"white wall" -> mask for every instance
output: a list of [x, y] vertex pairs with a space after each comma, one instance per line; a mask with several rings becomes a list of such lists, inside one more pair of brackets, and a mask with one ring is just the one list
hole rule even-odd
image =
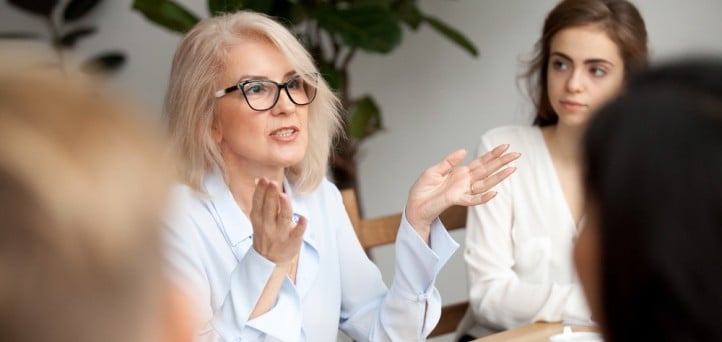
[[[557, 0], [461, 0], [457, 1], [421, 0], [420, 7], [464, 32], [480, 48], [480, 57], [474, 59], [426, 27], [416, 32], [405, 32], [402, 46], [390, 55], [358, 54], [352, 65], [352, 93], [359, 95], [370, 92], [382, 107], [386, 129], [363, 144], [359, 160], [361, 204], [367, 217], [401, 211], [404, 204], [408, 188], [419, 173], [452, 150], [463, 147], [473, 152], [481, 133], [495, 126], [505, 124], [527, 124], [531, 119], [531, 106], [518, 90], [516, 78], [520, 71], [520, 59], [528, 55], [538, 35], [546, 12], [555, 4]], [[130, 0], [122, 1], [106, 1], [84, 21], [97, 24], [100, 31], [92, 38], [78, 44], [80, 55], [89, 55], [109, 49], [121, 49], [129, 58], [124, 70], [111, 80], [115, 86], [134, 95], [154, 109], [160, 110], [173, 51], [180, 37], [151, 24], [137, 13], [130, 10]], [[654, 62], [694, 52], [722, 54], [722, 0], [636, 0], [647, 23]], [[439, 279], [439, 287], [445, 300], [452, 302], [466, 299], [466, 277], [460, 253], [455, 258]], [[4, 2], [0, 2], [0, 32], [25, 28], [44, 33], [43, 22], [16, 11]], [[377, 255], [384, 260], [382, 267], [387, 280], [392, 269], [389, 263], [393, 254], [391, 250], [380, 250]], [[196, 13], [205, 15], [205, 1], [184, 0]], [[462, 243], [464, 232], [454, 235]]]

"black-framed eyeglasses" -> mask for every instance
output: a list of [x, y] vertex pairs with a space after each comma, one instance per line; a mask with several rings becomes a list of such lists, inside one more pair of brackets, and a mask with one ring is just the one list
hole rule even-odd
[[315, 99], [317, 86], [317, 75], [312, 75], [305, 78], [298, 75], [283, 83], [278, 83], [271, 80], [245, 80], [227, 88], [214, 92], [215, 98], [220, 98], [230, 93], [240, 89], [244, 98], [251, 109], [258, 111], [265, 111], [275, 106], [278, 101], [280, 95], [281, 89], [285, 90], [290, 100], [297, 105], [308, 105]]

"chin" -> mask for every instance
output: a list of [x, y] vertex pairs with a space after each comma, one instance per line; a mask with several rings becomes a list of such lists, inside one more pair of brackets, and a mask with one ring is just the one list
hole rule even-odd
[[291, 146], [288, 145], [283, 148], [278, 149], [272, 152], [272, 157], [278, 164], [283, 165], [284, 168], [290, 167], [298, 164], [303, 161], [306, 156], [307, 149], [305, 144], [295, 144]]
[[300, 154], [298, 155], [281, 157], [280, 160], [280, 164], [281, 164], [286, 168], [294, 166], [302, 162], [305, 156], [305, 154]]
[[563, 115], [559, 117], [559, 122], [566, 126], [573, 127], [585, 127], [588, 123], [592, 117], [587, 113], [575, 113], [573, 114], [569, 114]]

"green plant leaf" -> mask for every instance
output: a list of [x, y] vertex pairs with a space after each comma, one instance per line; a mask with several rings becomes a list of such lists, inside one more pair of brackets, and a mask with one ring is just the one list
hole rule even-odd
[[59, 44], [64, 47], [73, 48], [78, 39], [82, 38], [82, 37], [90, 35], [96, 32], [96, 28], [92, 27], [80, 27], [69, 32], [60, 37]]
[[423, 16], [420, 10], [416, 6], [415, 1], [411, 0], [401, 0], [392, 7], [392, 10], [396, 17], [407, 25], [414, 30], [417, 30], [420, 25], [423, 21]]
[[126, 58], [124, 54], [120, 52], [108, 52], [93, 57], [82, 64], [80, 68], [85, 72], [92, 73], [111, 73], [117, 71], [124, 65]]
[[91, 10], [96, 7], [97, 4], [100, 3], [100, 0], [72, 0], [66, 7], [63, 14], [63, 18], [66, 22], [70, 22], [78, 19], [84, 16]]
[[8, 3], [16, 7], [29, 12], [33, 14], [39, 15], [45, 17], [50, 17], [54, 8], [57, 4], [59, 0], [8, 0]]
[[351, 115], [349, 122], [349, 135], [353, 138], [360, 140], [364, 139], [382, 129], [382, 125], [381, 114], [378, 106], [373, 99], [368, 95], [355, 101], [355, 103], [350, 110]]
[[37, 33], [23, 32], [3, 32], [5, 33], [0, 33], [0, 39], [39, 39], [40, 37]]
[[396, 0], [353, 0], [352, 2], [351, 0], [351, 5], [355, 7], [374, 6], [382, 6], [386, 8], [390, 8], [395, 1]]
[[389, 9], [379, 6], [352, 7], [347, 9], [338, 9], [331, 6], [323, 6], [317, 13], [319, 26], [331, 33], [339, 36], [346, 45], [364, 50], [369, 52], [388, 53], [399, 45], [401, 40], [401, 29], [397, 20]]
[[274, 9], [271, 15], [278, 17], [285, 18], [290, 21], [291, 25], [296, 25], [304, 21], [310, 17], [315, 18], [310, 10], [303, 5], [295, 2], [283, 1], [284, 4]]
[[208, 0], [207, 4], [209, 13], [213, 16], [216, 16], [223, 13], [228, 13], [237, 11], [243, 7], [243, 0]]
[[319, 67], [321, 75], [326, 81], [331, 88], [335, 91], [339, 91], [342, 83], [342, 76], [340, 72], [332, 65], [328, 63], [321, 63]]
[[243, 0], [243, 8], [249, 10], [261, 13], [269, 13], [274, 6], [275, 1], [263, 0]]
[[475, 45], [467, 38], [461, 33], [455, 29], [442, 22], [438, 19], [433, 17], [428, 16], [424, 16], [423, 18], [425, 22], [429, 24], [438, 32], [465, 50], [473, 56], [476, 57], [478, 56], [478, 51]]
[[214, 16], [224, 13], [231, 13], [243, 9], [267, 14], [275, 17], [288, 18], [290, 14], [291, 2], [287, 0], [277, 0], [273, 1], [265, 0], [208, 0], [208, 5], [209, 13]]
[[191, 29], [199, 20], [197, 16], [182, 6], [171, 0], [133, 0], [132, 8], [140, 12], [148, 19], [153, 22], [172, 31], [184, 33]]
[[303, 6], [292, 2], [288, 0], [276, 0], [272, 2], [272, 6], [266, 13], [271, 16], [282, 19], [283, 24], [288, 26], [297, 24], [306, 18], [306, 11], [298, 11], [303, 8]]

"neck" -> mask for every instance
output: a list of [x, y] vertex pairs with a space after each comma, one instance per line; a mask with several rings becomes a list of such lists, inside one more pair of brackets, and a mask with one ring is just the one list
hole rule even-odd
[[282, 187], [284, 178], [284, 168], [276, 168], [272, 169], [259, 167], [250, 167], [241, 163], [235, 163], [224, 159], [226, 168], [228, 186], [234, 198], [241, 209], [249, 217], [252, 206], [252, 200], [256, 185], [255, 184], [257, 179], [264, 177], [276, 183]]
[[566, 164], [572, 164], [579, 165], [581, 161], [582, 142], [584, 134], [584, 127], [580, 126], [571, 127], [558, 124], [557, 125], [549, 126], [543, 129], [545, 140], [549, 148], [551, 154], [558, 160]]

